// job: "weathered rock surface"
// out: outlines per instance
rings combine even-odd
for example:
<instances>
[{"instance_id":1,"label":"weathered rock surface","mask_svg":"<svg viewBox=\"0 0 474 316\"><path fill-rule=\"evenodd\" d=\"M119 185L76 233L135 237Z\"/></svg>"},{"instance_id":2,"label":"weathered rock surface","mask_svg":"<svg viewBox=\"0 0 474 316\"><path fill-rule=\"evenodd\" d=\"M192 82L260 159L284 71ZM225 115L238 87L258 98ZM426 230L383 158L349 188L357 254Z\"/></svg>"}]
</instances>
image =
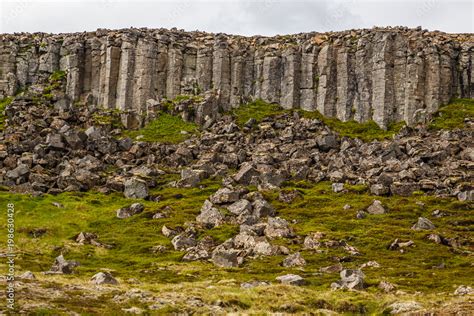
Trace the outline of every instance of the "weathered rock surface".
<instances>
[{"instance_id":1,"label":"weathered rock surface","mask_svg":"<svg viewBox=\"0 0 474 316\"><path fill-rule=\"evenodd\" d=\"M352 30L322 34L316 32L270 37L255 36L246 38L238 36L175 30L137 28L65 34L21 33L0 35L0 97L14 94L19 88L34 84L58 70L66 71L64 103L68 107L83 99L92 107L102 106L128 112L123 121L130 127L136 125L140 114L154 116L157 101L164 97L173 98L181 94L193 94L198 90L214 93L215 97L204 101L196 107L195 121L203 124L207 117L212 117L218 107L227 110L251 98L261 98L269 102L276 102L287 108L300 108L312 111L317 109L325 115L336 117L344 121L352 119L359 121L373 120L385 128L389 122L404 120L410 125L425 118L453 96L468 98L474 95L471 70L474 41L471 34L453 34L401 27ZM52 148L65 150L64 142L59 135L51 137ZM324 150L332 147L326 140L320 146Z\"/></svg>"}]
</instances>

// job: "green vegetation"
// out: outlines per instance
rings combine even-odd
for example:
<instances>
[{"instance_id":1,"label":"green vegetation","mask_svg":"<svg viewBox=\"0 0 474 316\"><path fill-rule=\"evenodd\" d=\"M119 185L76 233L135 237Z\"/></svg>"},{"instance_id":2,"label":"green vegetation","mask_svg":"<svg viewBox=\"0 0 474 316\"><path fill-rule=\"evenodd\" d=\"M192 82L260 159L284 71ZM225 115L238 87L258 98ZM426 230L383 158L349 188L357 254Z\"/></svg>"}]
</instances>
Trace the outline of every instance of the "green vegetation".
<instances>
[{"instance_id":1,"label":"green vegetation","mask_svg":"<svg viewBox=\"0 0 474 316\"><path fill-rule=\"evenodd\" d=\"M66 72L61 70L59 70L51 74L48 80L49 84L43 91L43 96L47 99L52 99L52 95L51 92L55 90L60 88L62 84L66 77Z\"/></svg>"},{"instance_id":2,"label":"green vegetation","mask_svg":"<svg viewBox=\"0 0 474 316\"><path fill-rule=\"evenodd\" d=\"M364 123L360 123L353 120L345 122L340 121L339 119L326 117L317 112L300 111L303 117L314 119L318 119L328 126L342 137L345 136L351 138L358 138L366 142L369 142L375 140L381 140L393 137L405 124L404 122L394 123L390 124L386 130L382 129L372 120Z\"/></svg>"},{"instance_id":3,"label":"green vegetation","mask_svg":"<svg viewBox=\"0 0 474 316\"><path fill-rule=\"evenodd\" d=\"M285 110L280 106L276 104L271 104L264 101L258 98L257 100L241 106L235 109L232 113L236 118L237 123L241 126L245 124L249 119L254 118L259 124L264 118L280 115L285 113L289 113L289 111Z\"/></svg>"},{"instance_id":4,"label":"green vegetation","mask_svg":"<svg viewBox=\"0 0 474 316\"><path fill-rule=\"evenodd\" d=\"M448 129L463 128L465 125L465 119L474 120L474 100L470 99L456 99L444 106L443 106L434 114L433 119L428 127L433 130Z\"/></svg>"},{"instance_id":5,"label":"green vegetation","mask_svg":"<svg viewBox=\"0 0 474 316\"><path fill-rule=\"evenodd\" d=\"M323 240L345 240L362 253L343 263L344 267L353 268L375 259L382 268L365 268L368 289L362 292L330 291L330 284L339 278L338 274L318 274L319 268L336 264L335 257L346 257L348 253L341 248L322 248L322 253L302 249L302 245L286 239L274 240L273 243L287 246L292 252L300 250L307 263L305 268L285 268L280 265L285 256L281 255L248 260L241 268L224 269L215 267L211 262L181 262L183 253L173 250L170 240L160 233L162 225L177 227L194 220L204 200L220 186L219 181L206 181L203 188L179 189L161 185L151 193L163 196L160 202L141 201L146 207L143 213L127 219L116 219L114 210L132 203L120 194L105 195L93 192L81 193L65 193L55 196L34 197L0 191L0 204L14 203L16 211L16 241L18 252L16 263L18 271L30 270L39 276L45 287L60 288L64 285L86 282L94 274L104 268L111 270L121 283L114 293L127 290L129 277L137 279L142 283L138 287L155 292L158 296L175 297L184 294L188 297L199 297L208 305L219 299L239 312L283 312L287 311L306 312L319 308L328 308L344 313L352 314L362 310L369 314L381 314L389 302L393 302L393 296L385 295L376 287L382 279L396 284L398 289L408 293L397 298L409 300L416 291L421 292L415 300L429 305L445 301L459 284L473 284L472 257L465 247L455 249L434 243L425 237L431 232L415 231L410 229L419 216L430 218L437 227L434 232L449 238L456 238L461 244L472 239L474 211L467 202L421 195L409 197L377 197L390 211L386 214L369 216L361 221L355 218L356 211L364 209L375 199L366 193L364 186L347 186L348 193L332 193L330 183L311 184L307 182L287 183L283 190L299 190L303 197L290 204L278 202L278 191L268 191L263 194L275 207L280 217L296 221L291 225L300 239L311 232L320 231L326 234ZM112 294L103 294L102 303L93 299L86 304L80 290L60 299L51 299L50 308L61 306L83 313L106 313L107 308L117 307ZM307 278L309 285L290 288L281 285L245 290L239 289L240 282L255 280L274 281L275 277L287 273L295 273ZM40 272L49 269L55 257L61 253L69 260L77 260L81 264L72 276L41 276ZM100 242L113 245L112 249L76 244L72 238L81 231L96 233ZM221 243L239 230L231 224L200 232L199 238L209 235ZM396 238L415 241L415 247L407 248L405 252L391 251L386 248ZM430 213L437 208L449 216L434 219ZM165 312L179 311L190 307L181 302ZM153 253L150 248L160 245L167 247L163 252ZM167 218L151 219L157 211L167 214ZM0 227L6 228L6 217L0 218ZM63 203L64 208L55 207L52 202ZM443 269L433 268L442 263L447 266ZM5 273L6 265L0 267L0 273ZM193 311L204 312L197 306ZM352 208L344 210L346 203ZM212 284L214 291L207 290Z\"/></svg>"},{"instance_id":6,"label":"green vegetation","mask_svg":"<svg viewBox=\"0 0 474 316\"><path fill-rule=\"evenodd\" d=\"M123 128L123 125L120 119L120 115L121 111L118 109L101 109L100 112L95 113L92 115L92 119L95 124L100 125L105 125L110 126L113 128Z\"/></svg>"},{"instance_id":7,"label":"green vegetation","mask_svg":"<svg viewBox=\"0 0 474 316\"><path fill-rule=\"evenodd\" d=\"M13 101L13 98L11 97L7 97L5 98L0 100L0 130L1 132L4 128L5 120L5 110L8 105Z\"/></svg>"},{"instance_id":8,"label":"green vegetation","mask_svg":"<svg viewBox=\"0 0 474 316\"><path fill-rule=\"evenodd\" d=\"M135 131L125 131L124 135L132 138L136 138L139 136L144 136L139 140L149 142L174 143L181 142L188 138L191 134L196 133L198 129L196 124L184 121L179 117L163 112L159 112L157 118L149 123L142 129Z\"/></svg>"}]
</instances>

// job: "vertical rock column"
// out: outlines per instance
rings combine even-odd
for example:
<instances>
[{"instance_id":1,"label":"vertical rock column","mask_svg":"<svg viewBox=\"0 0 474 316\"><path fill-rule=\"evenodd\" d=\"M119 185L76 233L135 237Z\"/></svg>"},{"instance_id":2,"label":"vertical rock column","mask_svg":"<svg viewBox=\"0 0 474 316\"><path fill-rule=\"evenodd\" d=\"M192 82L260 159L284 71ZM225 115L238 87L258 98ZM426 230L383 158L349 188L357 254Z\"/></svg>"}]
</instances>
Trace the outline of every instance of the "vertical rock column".
<instances>
[{"instance_id":1,"label":"vertical rock column","mask_svg":"<svg viewBox=\"0 0 474 316\"><path fill-rule=\"evenodd\" d=\"M299 108L300 100L300 85L301 77L300 79L301 71L301 53L298 47L293 47L293 46L286 49L282 52L282 69L281 88L281 92L280 103L282 107L286 109Z\"/></svg>"},{"instance_id":2,"label":"vertical rock column","mask_svg":"<svg viewBox=\"0 0 474 316\"><path fill-rule=\"evenodd\" d=\"M412 125L419 120L415 115L417 111L424 108L424 86L425 80L424 76L425 72L424 69L425 65L423 53L421 45L418 41L418 39L410 39L408 49L406 80L404 120L408 125Z\"/></svg>"},{"instance_id":3,"label":"vertical rock column","mask_svg":"<svg viewBox=\"0 0 474 316\"><path fill-rule=\"evenodd\" d=\"M230 106L233 108L238 107L242 102L242 97L244 93L244 76L245 54L245 50L237 49L233 50L231 58L231 83Z\"/></svg>"},{"instance_id":4,"label":"vertical rock column","mask_svg":"<svg viewBox=\"0 0 474 316\"><path fill-rule=\"evenodd\" d=\"M84 42L78 38L71 37L65 40L61 49L61 53L60 68L66 72L66 93L71 101L75 101L79 100L83 92L84 56Z\"/></svg>"},{"instance_id":5,"label":"vertical rock column","mask_svg":"<svg viewBox=\"0 0 474 316\"><path fill-rule=\"evenodd\" d=\"M157 45L158 45L157 52L157 58L155 68L155 73L153 81L154 85L155 94L155 98L159 100L166 96L167 90L167 84L168 62L169 64L168 57L168 46L166 42L159 39Z\"/></svg>"},{"instance_id":6,"label":"vertical rock column","mask_svg":"<svg viewBox=\"0 0 474 316\"><path fill-rule=\"evenodd\" d=\"M61 44L53 38L45 38L44 41L47 45L40 45L39 52L40 50L39 65L39 69L38 67L39 72L43 74L44 76L48 76L59 69L60 53Z\"/></svg>"},{"instance_id":7,"label":"vertical rock column","mask_svg":"<svg viewBox=\"0 0 474 316\"><path fill-rule=\"evenodd\" d=\"M255 64L254 60L255 52L254 48L250 46L246 48L244 67L243 74L244 72L244 82L243 87L244 91L243 91L246 101L250 100L255 94L255 85L256 81L255 76Z\"/></svg>"},{"instance_id":8,"label":"vertical rock column","mask_svg":"<svg viewBox=\"0 0 474 316\"><path fill-rule=\"evenodd\" d=\"M151 98L154 98L155 93L155 89L153 80L156 73L156 68L158 49L157 44L153 38L147 37L138 39L136 50L136 59L134 71L134 78L132 108L140 113L146 113L146 101Z\"/></svg>"},{"instance_id":9,"label":"vertical rock column","mask_svg":"<svg viewBox=\"0 0 474 316\"><path fill-rule=\"evenodd\" d=\"M17 46L15 42L7 37L7 35L4 35L0 42L0 98L12 95L16 92L18 84L17 84L15 59L17 51Z\"/></svg>"},{"instance_id":10,"label":"vertical rock column","mask_svg":"<svg viewBox=\"0 0 474 316\"><path fill-rule=\"evenodd\" d=\"M425 49L425 65L426 63L425 72L425 98L424 102L428 113L434 113L439 108L440 104L440 86L441 82L440 73L440 58L437 46L430 43Z\"/></svg>"},{"instance_id":11,"label":"vertical rock column","mask_svg":"<svg viewBox=\"0 0 474 316\"><path fill-rule=\"evenodd\" d=\"M183 60L183 74L181 86L181 94L197 94L198 90L198 86L196 77L197 63L197 46L193 43L188 43L185 48Z\"/></svg>"},{"instance_id":12,"label":"vertical rock column","mask_svg":"<svg viewBox=\"0 0 474 316\"><path fill-rule=\"evenodd\" d=\"M181 81L183 70L183 47L178 43L171 43L168 50L168 62L167 73L166 94L166 98L173 99L180 94L181 88Z\"/></svg>"},{"instance_id":13,"label":"vertical rock column","mask_svg":"<svg viewBox=\"0 0 474 316\"><path fill-rule=\"evenodd\" d=\"M280 103L281 84L282 76L282 64L281 59L280 52L276 50L273 50L266 52L263 62L262 77L261 97L264 101L271 102Z\"/></svg>"},{"instance_id":14,"label":"vertical rock column","mask_svg":"<svg viewBox=\"0 0 474 316\"><path fill-rule=\"evenodd\" d=\"M471 98L471 90L470 92L472 78L471 77L472 66L471 62L471 52L472 48L471 48L469 43L464 43L461 45L461 49L459 57L459 72L460 82L458 95L462 98Z\"/></svg>"},{"instance_id":15,"label":"vertical rock column","mask_svg":"<svg viewBox=\"0 0 474 316\"><path fill-rule=\"evenodd\" d=\"M394 39L393 55L394 53L393 68L393 78L394 86L393 90L394 94L394 101L391 120L397 122L402 121L404 117L405 90L406 73L407 51L407 41L406 37L401 34L397 33Z\"/></svg>"},{"instance_id":16,"label":"vertical rock column","mask_svg":"<svg viewBox=\"0 0 474 316\"><path fill-rule=\"evenodd\" d=\"M350 120L353 115L352 111L354 100L356 78L354 68L355 60L355 56L350 46L350 43L346 43L337 50L337 88L336 111L337 118L344 122Z\"/></svg>"},{"instance_id":17,"label":"vertical rock column","mask_svg":"<svg viewBox=\"0 0 474 316\"><path fill-rule=\"evenodd\" d=\"M213 58L213 65L212 69L213 71L212 80L213 88L219 90L220 94L220 103L224 111L229 110L231 83L231 74L230 57L227 40L224 36L223 38L216 38L216 42L214 43Z\"/></svg>"},{"instance_id":18,"label":"vertical rock column","mask_svg":"<svg viewBox=\"0 0 474 316\"><path fill-rule=\"evenodd\" d=\"M255 52L254 61L254 79L255 83L254 86L254 97L258 99L258 98L262 98L263 73L263 68L265 52L263 48L257 48Z\"/></svg>"},{"instance_id":19,"label":"vertical rock column","mask_svg":"<svg viewBox=\"0 0 474 316\"><path fill-rule=\"evenodd\" d=\"M101 66L99 82L99 105L110 109L116 107L116 98L118 77L120 60L120 47L116 46L122 44L119 42L115 42L112 38L108 38L105 45L104 43L101 47Z\"/></svg>"},{"instance_id":20,"label":"vertical rock column","mask_svg":"<svg viewBox=\"0 0 474 316\"><path fill-rule=\"evenodd\" d=\"M212 58L213 52L212 47L207 46L203 45L198 48L197 52L196 71L196 75L198 87L203 91L207 91L211 89L212 81L212 77L213 63Z\"/></svg>"},{"instance_id":21,"label":"vertical rock column","mask_svg":"<svg viewBox=\"0 0 474 316\"><path fill-rule=\"evenodd\" d=\"M317 108L320 113L327 116L332 117L336 117L335 102L337 90L336 87L337 74L336 61L336 56L334 48L331 44L327 44L319 51L318 60L318 83L317 104Z\"/></svg>"},{"instance_id":22,"label":"vertical rock column","mask_svg":"<svg viewBox=\"0 0 474 316\"><path fill-rule=\"evenodd\" d=\"M373 53L373 79L372 87L373 91L372 98L372 118L381 128L386 128L392 115L394 97L393 54L393 35L389 33L376 33L374 41L375 43Z\"/></svg>"},{"instance_id":23,"label":"vertical rock column","mask_svg":"<svg viewBox=\"0 0 474 316\"><path fill-rule=\"evenodd\" d=\"M133 92L133 88L134 82L133 77L135 66L136 42L136 37L131 34L124 34L122 38L122 42L120 60L118 75L117 88L117 97L116 108L122 111L132 109Z\"/></svg>"},{"instance_id":24,"label":"vertical rock column","mask_svg":"<svg viewBox=\"0 0 474 316\"><path fill-rule=\"evenodd\" d=\"M356 80L357 86L354 103L355 112L354 115L354 119L358 122L364 122L371 119L372 97L372 60L373 48L372 39L367 35L365 35L358 40L355 64Z\"/></svg>"},{"instance_id":25,"label":"vertical rock column","mask_svg":"<svg viewBox=\"0 0 474 316\"><path fill-rule=\"evenodd\" d=\"M307 111L316 111L317 81L318 71L317 66L317 62L318 48L310 44L306 44L308 45L303 46L303 50L301 58L301 64L300 87L300 108Z\"/></svg>"},{"instance_id":26,"label":"vertical rock column","mask_svg":"<svg viewBox=\"0 0 474 316\"><path fill-rule=\"evenodd\" d=\"M93 37L86 40L85 45L84 72L83 93L89 93L92 98L92 103L96 105L98 104L99 97L101 69L102 66L101 53L102 42L96 37Z\"/></svg>"},{"instance_id":27,"label":"vertical rock column","mask_svg":"<svg viewBox=\"0 0 474 316\"><path fill-rule=\"evenodd\" d=\"M453 94L452 85L453 79L453 75L454 61L452 57L454 54L454 50L451 43L445 45L440 52L440 100L441 104L445 104L449 102Z\"/></svg>"}]
</instances>

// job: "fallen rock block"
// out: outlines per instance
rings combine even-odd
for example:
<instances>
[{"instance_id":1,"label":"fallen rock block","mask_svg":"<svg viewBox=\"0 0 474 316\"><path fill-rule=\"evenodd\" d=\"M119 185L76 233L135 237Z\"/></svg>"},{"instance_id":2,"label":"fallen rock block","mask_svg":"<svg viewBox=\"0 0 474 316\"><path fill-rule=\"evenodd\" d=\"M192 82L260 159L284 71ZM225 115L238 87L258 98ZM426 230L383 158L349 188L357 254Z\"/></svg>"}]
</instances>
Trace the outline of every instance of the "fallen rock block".
<instances>
[{"instance_id":1,"label":"fallen rock block","mask_svg":"<svg viewBox=\"0 0 474 316\"><path fill-rule=\"evenodd\" d=\"M289 274L277 277L276 276L276 280L283 284L298 286L301 286L306 284L307 282L301 276L293 274Z\"/></svg>"},{"instance_id":2,"label":"fallen rock block","mask_svg":"<svg viewBox=\"0 0 474 316\"><path fill-rule=\"evenodd\" d=\"M118 284L118 282L110 273L106 272L100 272L96 274L90 279L91 283L98 285L106 284L110 284L114 285Z\"/></svg>"}]
</instances>

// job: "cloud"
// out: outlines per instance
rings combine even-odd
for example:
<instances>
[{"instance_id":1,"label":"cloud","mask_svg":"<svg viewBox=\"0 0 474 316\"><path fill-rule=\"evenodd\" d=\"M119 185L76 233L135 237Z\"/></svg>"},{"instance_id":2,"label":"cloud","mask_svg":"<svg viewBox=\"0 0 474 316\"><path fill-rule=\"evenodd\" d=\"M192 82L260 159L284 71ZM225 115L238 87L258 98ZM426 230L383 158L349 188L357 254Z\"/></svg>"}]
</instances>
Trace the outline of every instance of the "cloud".
<instances>
[{"instance_id":1,"label":"cloud","mask_svg":"<svg viewBox=\"0 0 474 316\"><path fill-rule=\"evenodd\" d=\"M314 31L335 31L354 28L369 28L375 25L383 26L390 25L422 26L431 29L437 29L450 32L473 32L473 5L471 1L427 0L414 1L402 0L380 1L334 0L302 0L298 1L284 0L222 0L206 1L202 0L152 1L115 0L75 1L8 0L0 2L0 32L69 32L93 31L98 28L125 28L130 27L169 28L174 27L186 29L247 35L259 34L264 35L287 34Z\"/></svg>"}]
</instances>

